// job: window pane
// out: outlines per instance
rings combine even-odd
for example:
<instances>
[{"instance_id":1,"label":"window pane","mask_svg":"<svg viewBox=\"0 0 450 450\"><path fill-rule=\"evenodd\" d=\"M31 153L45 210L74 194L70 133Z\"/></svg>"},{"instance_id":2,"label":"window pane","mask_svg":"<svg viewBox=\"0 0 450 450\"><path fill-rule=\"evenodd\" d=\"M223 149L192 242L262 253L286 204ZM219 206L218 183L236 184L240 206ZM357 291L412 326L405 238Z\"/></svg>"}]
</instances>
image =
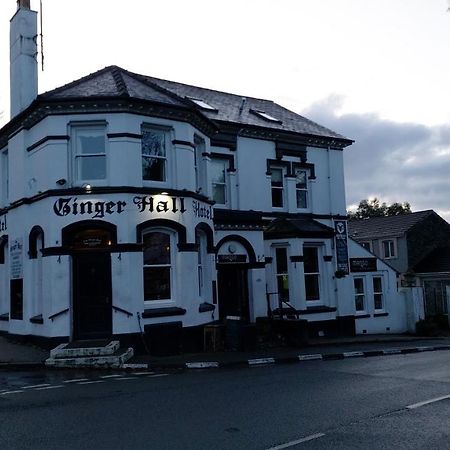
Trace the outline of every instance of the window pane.
<instances>
[{"instance_id":1,"label":"window pane","mask_svg":"<svg viewBox=\"0 0 450 450\"><path fill-rule=\"evenodd\" d=\"M285 248L276 248L276 270L278 274L288 273L287 258L287 249Z\"/></svg>"},{"instance_id":2,"label":"window pane","mask_svg":"<svg viewBox=\"0 0 450 450\"><path fill-rule=\"evenodd\" d=\"M281 189L276 188L272 188L272 206L275 207L283 207L283 190Z\"/></svg>"},{"instance_id":3,"label":"window pane","mask_svg":"<svg viewBox=\"0 0 450 450\"><path fill-rule=\"evenodd\" d=\"M296 187L299 188L306 189L307 185L306 184L307 177L306 179L306 171L300 170L296 169L298 170L295 170L296 180Z\"/></svg>"},{"instance_id":4,"label":"window pane","mask_svg":"<svg viewBox=\"0 0 450 450\"><path fill-rule=\"evenodd\" d=\"M374 305L375 309L383 309L383 307L382 294L374 294Z\"/></svg>"},{"instance_id":5,"label":"window pane","mask_svg":"<svg viewBox=\"0 0 450 450\"><path fill-rule=\"evenodd\" d=\"M270 169L271 173L271 181L273 186L282 186L283 184L283 170L278 168L272 168Z\"/></svg>"},{"instance_id":6,"label":"window pane","mask_svg":"<svg viewBox=\"0 0 450 450\"><path fill-rule=\"evenodd\" d=\"M305 275L305 285L306 299L307 301L318 300L320 299L319 284L319 276L317 275Z\"/></svg>"},{"instance_id":7,"label":"window pane","mask_svg":"<svg viewBox=\"0 0 450 450\"><path fill-rule=\"evenodd\" d=\"M142 132L142 155L154 156L166 157L165 140L165 131L152 130L152 131L147 130Z\"/></svg>"},{"instance_id":8,"label":"window pane","mask_svg":"<svg viewBox=\"0 0 450 450\"><path fill-rule=\"evenodd\" d=\"M361 278L355 278L354 281L354 289L356 294L363 294L364 292L364 286L363 279Z\"/></svg>"},{"instance_id":9,"label":"window pane","mask_svg":"<svg viewBox=\"0 0 450 450\"><path fill-rule=\"evenodd\" d=\"M225 182L226 161L218 159L213 159L211 162L211 170L212 182L215 183L224 184Z\"/></svg>"},{"instance_id":10,"label":"window pane","mask_svg":"<svg viewBox=\"0 0 450 450\"><path fill-rule=\"evenodd\" d=\"M213 185L213 200L218 204L225 204L226 202L225 189L225 185Z\"/></svg>"},{"instance_id":11,"label":"window pane","mask_svg":"<svg viewBox=\"0 0 450 450\"><path fill-rule=\"evenodd\" d=\"M156 300L169 299L171 298L170 287L170 267L144 267L144 300Z\"/></svg>"},{"instance_id":12,"label":"window pane","mask_svg":"<svg viewBox=\"0 0 450 450\"><path fill-rule=\"evenodd\" d=\"M303 249L304 261L304 272L307 273L315 273L319 272L318 257L317 248L315 247L304 247Z\"/></svg>"},{"instance_id":13,"label":"window pane","mask_svg":"<svg viewBox=\"0 0 450 450\"><path fill-rule=\"evenodd\" d=\"M382 286L381 277L374 277L373 280L373 291L378 293L382 292Z\"/></svg>"},{"instance_id":14,"label":"window pane","mask_svg":"<svg viewBox=\"0 0 450 450\"><path fill-rule=\"evenodd\" d=\"M142 175L144 180L161 181L165 181L166 179L165 170L165 166L166 160L161 158L154 158L143 156L142 159Z\"/></svg>"},{"instance_id":15,"label":"window pane","mask_svg":"<svg viewBox=\"0 0 450 450\"><path fill-rule=\"evenodd\" d=\"M306 208L307 206L307 191L305 190L297 190L296 192L297 204L297 208Z\"/></svg>"},{"instance_id":16,"label":"window pane","mask_svg":"<svg viewBox=\"0 0 450 450\"><path fill-rule=\"evenodd\" d=\"M105 136L103 130L94 130L90 131L88 130L84 130L77 133L78 139L77 145L78 149L78 154L94 154L105 153Z\"/></svg>"},{"instance_id":17,"label":"window pane","mask_svg":"<svg viewBox=\"0 0 450 450\"><path fill-rule=\"evenodd\" d=\"M364 311L365 307L364 306L364 295L356 295L355 298L355 307L356 311Z\"/></svg>"},{"instance_id":18,"label":"window pane","mask_svg":"<svg viewBox=\"0 0 450 450\"><path fill-rule=\"evenodd\" d=\"M143 239L144 243L144 265L170 264L170 237L168 234L159 232L154 232L145 234Z\"/></svg>"},{"instance_id":19,"label":"window pane","mask_svg":"<svg viewBox=\"0 0 450 450\"><path fill-rule=\"evenodd\" d=\"M83 180L89 180L106 179L106 160L105 156L86 156L84 157L78 157L78 164L79 178Z\"/></svg>"}]
</instances>

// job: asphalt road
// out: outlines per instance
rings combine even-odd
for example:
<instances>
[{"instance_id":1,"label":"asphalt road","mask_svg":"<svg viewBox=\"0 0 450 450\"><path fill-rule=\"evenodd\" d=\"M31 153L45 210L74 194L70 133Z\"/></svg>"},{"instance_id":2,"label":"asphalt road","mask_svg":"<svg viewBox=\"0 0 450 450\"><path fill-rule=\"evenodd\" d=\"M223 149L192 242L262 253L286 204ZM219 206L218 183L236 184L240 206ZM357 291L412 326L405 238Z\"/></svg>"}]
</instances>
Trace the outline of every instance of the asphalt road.
<instances>
[{"instance_id":1,"label":"asphalt road","mask_svg":"<svg viewBox=\"0 0 450 450\"><path fill-rule=\"evenodd\" d=\"M168 373L106 374L102 372L58 372L0 373L0 449L151 449L292 449L450 449L450 352L438 351L413 354L332 361L312 361L299 364L229 370L214 370L176 374Z\"/></svg>"}]
</instances>

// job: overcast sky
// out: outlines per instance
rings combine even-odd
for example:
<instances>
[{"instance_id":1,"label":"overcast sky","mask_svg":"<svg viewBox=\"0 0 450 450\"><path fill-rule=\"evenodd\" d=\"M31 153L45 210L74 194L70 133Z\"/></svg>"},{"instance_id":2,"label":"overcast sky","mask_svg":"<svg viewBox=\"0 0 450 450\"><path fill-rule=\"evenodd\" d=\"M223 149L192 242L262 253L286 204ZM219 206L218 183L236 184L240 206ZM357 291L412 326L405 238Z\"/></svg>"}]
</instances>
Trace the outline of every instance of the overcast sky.
<instances>
[{"instance_id":1,"label":"overcast sky","mask_svg":"<svg viewBox=\"0 0 450 450\"><path fill-rule=\"evenodd\" d=\"M42 0L45 70L39 73L39 93L47 91L111 64L139 73L244 95L271 99L354 140L355 144L345 150L347 203L349 207L366 198L376 196L385 202L410 201L413 210L434 209L450 221L450 17L447 0L228 0L224 2L208 0ZM16 0L0 0L0 110L0 126L9 119L9 21L16 9ZM31 0L32 9L39 10L39 0Z\"/></svg>"}]
</instances>

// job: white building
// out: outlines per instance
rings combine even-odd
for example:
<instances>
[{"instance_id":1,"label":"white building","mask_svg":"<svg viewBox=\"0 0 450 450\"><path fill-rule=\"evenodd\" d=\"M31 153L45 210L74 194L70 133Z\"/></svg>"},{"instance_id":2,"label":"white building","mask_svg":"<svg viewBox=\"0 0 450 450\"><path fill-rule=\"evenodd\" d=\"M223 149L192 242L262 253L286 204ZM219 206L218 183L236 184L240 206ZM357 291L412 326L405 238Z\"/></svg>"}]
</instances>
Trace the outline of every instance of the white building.
<instances>
[{"instance_id":1,"label":"white building","mask_svg":"<svg viewBox=\"0 0 450 450\"><path fill-rule=\"evenodd\" d=\"M52 91L37 96L37 77L34 42L36 15L23 0L12 21L11 76L12 120L0 130L0 242L0 330L12 334L75 339L139 334L161 324L190 331L232 315L252 323L278 309L295 309L300 318L308 320L311 332L337 333L405 331L404 319L399 316L395 272L381 262L363 275L364 301L361 310L361 285L347 275L348 265L343 160L343 151L352 141L270 101L229 94L135 74L112 65ZM373 256L353 242L348 249L360 258ZM364 326L354 318L363 315Z\"/></svg>"}]
</instances>

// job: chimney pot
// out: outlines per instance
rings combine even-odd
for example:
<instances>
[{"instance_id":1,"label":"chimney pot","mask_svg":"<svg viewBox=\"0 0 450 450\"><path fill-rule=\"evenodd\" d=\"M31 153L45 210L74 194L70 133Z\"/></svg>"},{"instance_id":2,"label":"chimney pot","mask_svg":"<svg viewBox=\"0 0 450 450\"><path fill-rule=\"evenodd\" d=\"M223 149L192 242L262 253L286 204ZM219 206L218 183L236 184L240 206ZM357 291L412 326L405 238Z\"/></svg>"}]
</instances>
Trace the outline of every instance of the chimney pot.
<instances>
[{"instance_id":1,"label":"chimney pot","mask_svg":"<svg viewBox=\"0 0 450 450\"><path fill-rule=\"evenodd\" d=\"M30 9L30 0L17 0L18 8L19 9L21 8L26 9Z\"/></svg>"}]
</instances>

